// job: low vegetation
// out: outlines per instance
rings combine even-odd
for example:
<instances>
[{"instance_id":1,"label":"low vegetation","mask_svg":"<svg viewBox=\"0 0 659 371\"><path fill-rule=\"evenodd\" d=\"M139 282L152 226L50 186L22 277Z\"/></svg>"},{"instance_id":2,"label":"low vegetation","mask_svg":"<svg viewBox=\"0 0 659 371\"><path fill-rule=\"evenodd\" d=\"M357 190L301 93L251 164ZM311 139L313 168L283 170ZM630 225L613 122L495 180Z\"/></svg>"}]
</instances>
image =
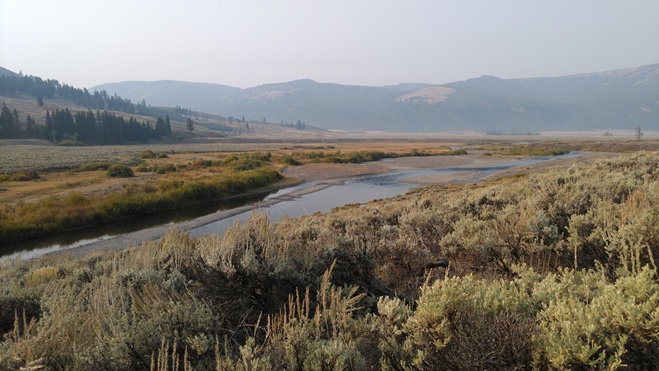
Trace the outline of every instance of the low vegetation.
<instances>
[{"instance_id":1,"label":"low vegetation","mask_svg":"<svg viewBox=\"0 0 659 371\"><path fill-rule=\"evenodd\" d=\"M110 163L106 162L94 162L90 163L87 163L77 168L72 170L74 172L80 172L97 171L102 170L100 171L105 171L109 168L115 164Z\"/></svg>"},{"instance_id":2,"label":"low vegetation","mask_svg":"<svg viewBox=\"0 0 659 371\"><path fill-rule=\"evenodd\" d=\"M12 174L0 174L0 181L15 181L20 182L38 180L42 178L37 171L33 170L31 171L19 172Z\"/></svg>"},{"instance_id":3,"label":"low vegetation","mask_svg":"<svg viewBox=\"0 0 659 371\"><path fill-rule=\"evenodd\" d=\"M0 243L39 236L131 218L184 208L190 206L223 199L228 197L247 193L272 184L284 178L280 173L265 164L270 155L252 154L226 156L223 160L208 164L216 167L214 173L197 176L193 173L178 173L173 177L137 183L125 184L121 190L107 193L86 194L80 191L73 190L62 196L48 196L31 203L23 202L6 204L0 210ZM113 178L127 178L135 176L133 170L124 164L89 163L78 168L75 171L96 171L106 169L106 176ZM145 170L138 166L138 170L152 171L161 174L176 171L176 166L169 163L147 166ZM193 169L202 166L195 161L182 168Z\"/></svg>"},{"instance_id":4,"label":"low vegetation","mask_svg":"<svg viewBox=\"0 0 659 371\"><path fill-rule=\"evenodd\" d=\"M533 145L523 144L497 144L481 146L477 148L485 150L484 155L491 156L495 154L501 156L558 156L566 154L571 151L565 148L565 143L561 143L553 145L548 145L544 143L531 144Z\"/></svg>"},{"instance_id":5,"label":"low vegetation","mask_svg":"<svg viewBox=\"0 0 659 371\"><path fill-rule=\"evenodd\" d=\"M0 267L0 330L4 339L0 346L0 364L2 368L91 369L343 370L530 369L652 369L659 361L659 285L657 281L659 249L659 153L642 152L590 165L575 164L567 169L475 185L431 187L383 201L341 207L327 213L269 223L267 215L256 214L244 224L231 227L224 234L195 237L174 229L160 240L144 242L141 246L118 252L99 252L77 259L49 255L33 261L8 261ZM198 186L171 182L152 189L152 193Z\"/></svg>"},{"instance_id":6,"label":"low vegetation","mask_svg":"<svg viewBox=\"0 0 659 371\"><path fill-rule=\"evenodd\" d=\"M155 153L154 151L150 150L145 150L141 152L140 157L143 159L147 159L164 158L168 158L168 156L165 152L161 152Z\"/></svg>"},{"instance_id":7,"label":"low vegetation","mask_svg":"<svg viewBox=\"0 0 659 371\"><path fill-rule=\"evenodd\" d=\"M280 161L288 165L295 166L310 163L335 163L344 164L351 163L353 164L376 161L387 158L423 156L446 155L460 155L467 154L467 150L453 150L434 153L413 149L408 152L396 152L368 151L342 152L340 149L331 153L326 153L322 151L293 151L290 155L286 154L281 156Z\"/></svg>"},{"instance_id":8,"label":"low vegetation","mask_svg":"<svg viewBox=\"0 0 659 371\"><path fill-rule=\"evenodd\" d=\"M131 168L125 165L119 164L114 164L110 166L109 166L106 172L107 177L120 178L127 178L134 177L134 173Z\"/></svg>"}]
</instances>

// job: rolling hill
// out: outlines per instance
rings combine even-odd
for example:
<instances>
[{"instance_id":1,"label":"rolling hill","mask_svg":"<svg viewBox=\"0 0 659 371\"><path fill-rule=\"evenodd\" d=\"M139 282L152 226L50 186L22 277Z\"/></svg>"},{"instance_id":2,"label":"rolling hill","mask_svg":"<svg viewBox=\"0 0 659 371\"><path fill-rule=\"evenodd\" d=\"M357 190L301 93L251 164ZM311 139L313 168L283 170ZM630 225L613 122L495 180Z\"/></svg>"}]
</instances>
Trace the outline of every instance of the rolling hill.
<instances>
[{"instance_id":1,"label":"rolling hill","mask_svg":"<svg viewBox=\"0 0 659 371\"><path fill-rule=\"evenodd\" d=\"M271 122L294 122L300 119L310 125L332 129L353 130L382 130L398 132L478 131L482 132L525 133L553 130L607 130L614 129L631 130L639 125L645 130L659 130L659 63L630 69L548 78L502 79L492 76L487 76L439 85L415 83L378 87L343 85L305 80L268 84L246 89L214 84L191 83L176 81L131 81L95 86L91 90L105 90L139 102L143 99L153 105L172 106L177 105L199 111L228 116L256 119L266 118Z\"/></svg>"}]
</instances>

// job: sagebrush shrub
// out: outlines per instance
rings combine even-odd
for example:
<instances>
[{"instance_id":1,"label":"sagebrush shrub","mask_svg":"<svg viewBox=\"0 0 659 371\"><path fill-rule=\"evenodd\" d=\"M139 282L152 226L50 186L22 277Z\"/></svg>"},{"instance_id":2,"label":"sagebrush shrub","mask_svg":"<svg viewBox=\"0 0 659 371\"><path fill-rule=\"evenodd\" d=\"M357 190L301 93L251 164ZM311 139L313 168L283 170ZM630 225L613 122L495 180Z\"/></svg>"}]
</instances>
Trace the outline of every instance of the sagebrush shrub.
<instances>
[{"instance_id":1,"label":"sagebrush shrub","mask_svg":"<svg viewBox=\"0 0 659 371\"><path fill-rule=\"evenodd\" d=\"M111 177L122 178L127 178L135 176L131 168L125 165L118 164L114 164L109 167L106 172L107 176Z\"/></svg>"}]
</instances>

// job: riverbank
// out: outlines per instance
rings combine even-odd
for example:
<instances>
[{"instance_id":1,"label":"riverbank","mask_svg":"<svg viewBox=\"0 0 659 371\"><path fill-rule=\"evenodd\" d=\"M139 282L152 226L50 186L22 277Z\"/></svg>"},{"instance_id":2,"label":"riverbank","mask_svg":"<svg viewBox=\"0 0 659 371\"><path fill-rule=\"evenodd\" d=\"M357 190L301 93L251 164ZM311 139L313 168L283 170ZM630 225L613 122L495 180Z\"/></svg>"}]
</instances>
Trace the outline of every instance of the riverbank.
<instances>
[{"instance_id":1,"label":"riverbank","mask_svg":"<svg viewBox=\"0 0 659 371\"><path fill-rule=\"evenodd\" d=\"M313 193L355 177L370 174L378 174L419 169L458 169L465 168L464 172L441 173L405 180L419 185L442 184L454 182L463 182L477 177L481 172L475 169L518 161L519 157L496 157L484 156L476 155L415 157L387 159L371 163L353 164L311 164L285 168L283 174L290 179L294 179L293 183L317 183L312 186L267 199L256 204L247 205L229 210L220 211L188 221L163 225L100 240L81 246L52 253L68 253L80 256L96 250L113 249L118 250L137 245L147 240L158 240L170 229L191 230L247 212L266 208L275 204ZM508 170L497 171L487 176L488 179L517 174L543 171L551 167L568 167L576 161L591 161L598 158L614 156L609 154L584 153L576 157L565 159L553 159L536 164Z\"/></svg>"}]
</instances>

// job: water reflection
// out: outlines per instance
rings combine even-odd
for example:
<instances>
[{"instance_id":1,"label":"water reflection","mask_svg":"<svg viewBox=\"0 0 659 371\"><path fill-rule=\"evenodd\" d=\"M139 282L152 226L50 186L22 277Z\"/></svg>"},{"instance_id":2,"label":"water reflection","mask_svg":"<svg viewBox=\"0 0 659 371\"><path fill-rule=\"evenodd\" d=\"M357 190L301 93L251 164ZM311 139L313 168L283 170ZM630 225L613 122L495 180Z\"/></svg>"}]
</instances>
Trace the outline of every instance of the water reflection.
<instances>
[{"instance_id":1,"label":"water reflection","mask_svg":"<svg viewBox=\"0 0 659 371\"><path fill-rule=\"evenodd\" d=\"M294 199L280 202L262 210L267 212L271 220L278 220L286 215L292 218L317 212L328 212L334 207L357 203L364 203L376 199L392 197L406 192L416 185L408 183L398 183L394 181L386 181L377 175L357 180L349 181L339 185L333 185L319 191L301 196ZM221 233L230 226L248 219L253 211L249 211L232 217L208 224L192 230L191 234L196 236L213 233ZM310 186L317 184L313 182Z\"/></svg>"},{"instance_id":2,"label":"water reflection","mask_svg":"<svg viewBox=\"0 0 659 371\"><path fill-rule=\"evenodd\" d=\"M372 175L365 175L339 185L334 185L319 191L301 196L295 199L278 203L262 210L268 213L271 220L275 221L285 216L293 218L317 212L327 212L335 207L357 203L365 203L377 199L389 198L406 192L419 185L414 184L414 179L426 176L440 174L449 174L459 172L477 172L478 174L470 179L456 182L468 183L477 181L496 172L522 166L526 166L554 159L575 157L582 153L575 152L560 156L539 157L483 167L463 168L419 169ZM192 230L191 234L195 236L214 233L220 233L236 223L241 223L249 218L253 211L249 211L232 217L208 224ZM295 190L313 186L318 183L310 183L297 187ZM292 192L291 188L278 192L277 196Z\"/></svg>"},{"instance_id":3,"label":"water reflection","mask_svg":"<svg viewBox=\"0 0 659 371\"><path fill-rule=\"evenodd\" d=\"M268 196L272 192L262 194L226 200L219 202L206 204L175 211L137 218L64 233L7 244L0 246L0 258L4 259L18 257L28 259L52 252L79 247L116 236L162 225L173 224L193 219L222 210L228 210L245 205L259 202Z\"/></svg>"}]
</instances>

